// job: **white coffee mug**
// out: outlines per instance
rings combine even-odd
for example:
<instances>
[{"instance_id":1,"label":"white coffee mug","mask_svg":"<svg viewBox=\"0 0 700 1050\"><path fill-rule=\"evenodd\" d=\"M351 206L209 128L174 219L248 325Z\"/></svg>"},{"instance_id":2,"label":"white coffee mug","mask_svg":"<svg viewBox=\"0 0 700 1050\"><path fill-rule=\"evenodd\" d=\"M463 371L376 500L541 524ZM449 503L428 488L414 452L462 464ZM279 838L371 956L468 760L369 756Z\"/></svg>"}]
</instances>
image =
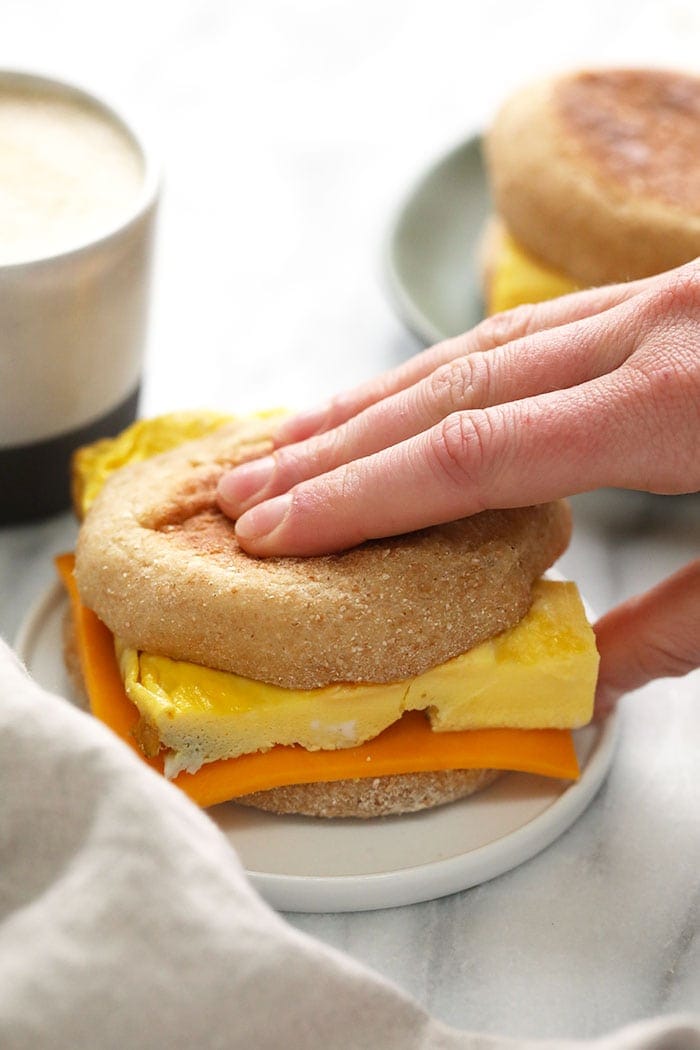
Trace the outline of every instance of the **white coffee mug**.
<instances>
[{"instance_id":1,"label":"white coffee mug","mask_svg":"<svg viewBox=\"0 0 700 1050\"><path fill-rule=\"evenodd\" d=\"M159 182L153 159L140 136L114 109L82 89L46 77L16 72L0 72L0 194L4 194L5 215L0 206L0 523L16 522L51 514L69 505L69 460L76 447L122 429L136 417L148 314L150 268Z\"/></svg>"}]
</instances>

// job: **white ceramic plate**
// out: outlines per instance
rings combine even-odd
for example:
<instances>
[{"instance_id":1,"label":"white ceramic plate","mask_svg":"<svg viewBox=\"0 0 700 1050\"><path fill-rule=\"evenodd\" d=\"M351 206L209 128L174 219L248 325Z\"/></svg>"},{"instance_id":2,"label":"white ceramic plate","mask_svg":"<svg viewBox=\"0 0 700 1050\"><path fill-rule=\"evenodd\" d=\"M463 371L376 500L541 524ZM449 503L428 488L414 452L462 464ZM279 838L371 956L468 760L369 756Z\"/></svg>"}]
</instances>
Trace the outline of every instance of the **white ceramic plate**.
<instances>
[{"instance_id":1,"label":"white ceramic plate","mask_svg":"<svg viewBox=\"0 0 700 1050\"><path fill-rule=\"evenodd\" d=\"M468 330L483 317L483 309L479 285L479 244L490 207L489 194L482 160L480 138L472 137L451 151L426 172L413 187L391 223L386 243L385 264L390 295L401 319L427 345Z\"/></svg>"},{"instance_id":2,"label":"white ceramic plate","mask_svg":"<svg viewBox=\"0 0 700 1050\"><path fill-rule=\"evenodd\" d=\"M279 817L229 803L214 807L208 812L232 842L258 891L276 908L283 911L316 912L367 910L411 904L459 891L506 872L545 848L567 829L591 801L609 769L615 746L616 726L614 718L602 726L591 726L574 734L583 775L576 784L521 774L508 774L477 796L422 813L393 818L325 821L307 818ZM48 591L22 625L15 647L39 684L76 702L62 659L61 622L67 602L59 583Z\"/></svg>"}]
</instances>

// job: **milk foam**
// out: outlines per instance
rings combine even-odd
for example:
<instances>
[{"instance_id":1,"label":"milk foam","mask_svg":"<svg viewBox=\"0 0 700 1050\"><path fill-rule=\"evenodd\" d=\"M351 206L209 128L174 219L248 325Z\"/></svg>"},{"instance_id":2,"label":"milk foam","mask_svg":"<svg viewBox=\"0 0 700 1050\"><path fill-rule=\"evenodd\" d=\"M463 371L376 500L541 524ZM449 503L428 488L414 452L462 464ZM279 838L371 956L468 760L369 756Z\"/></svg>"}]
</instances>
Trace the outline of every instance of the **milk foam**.
<instances>
[{"instance_id":1,"label":"milk foam","mask_svg":"<svg viewBox=\"0 0 700 1050\"><path fill-rule=\"evenodd\" d=\"M16 263L51 255L77 246L106 232L129 212L144 183L144 163L136 145L125 131L105 114L85 102L45 91L34 91L2 85L0 89L0 264Z\"/></svg>"}]
</instances>

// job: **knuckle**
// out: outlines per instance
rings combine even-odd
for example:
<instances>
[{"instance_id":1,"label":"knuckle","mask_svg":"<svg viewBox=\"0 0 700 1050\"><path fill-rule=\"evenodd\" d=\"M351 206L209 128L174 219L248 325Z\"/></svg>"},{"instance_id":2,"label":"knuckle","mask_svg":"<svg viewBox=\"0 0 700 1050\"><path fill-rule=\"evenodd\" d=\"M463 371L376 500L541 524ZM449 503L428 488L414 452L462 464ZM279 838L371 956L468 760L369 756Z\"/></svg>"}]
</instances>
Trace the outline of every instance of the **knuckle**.
<instances>
[{"instance_id":1,"label":"knuckle","mask_svg":"<svg viewBox=\"0 0 700 1050\"><path fill-rule=\"evenodd\" d=\"M489 440L490 428L486 414L481 412L454 412L434 429L432 447L436 472L442 480L446 479L450 484L461 488L466 485L478 486L479 480L483 475Z\"/></svg>"},{"instance_id":2,"label":"knuckle","mask_svg":"<svg viewBox=\"0 0 700 1050\"><path fill-rule=\"evenodd\" d=\"M338 488L340 500L343 503L348 502L352 503L356 499L360 486L359 467L354 463L346 466L340 473L338 480Z\"/></svg>"},{"instance_id":3,"label":"knuckle","mask_svg":"<svg viewBox=\"0 0 700 1050\"><path fill-rule=\"evenodd\" d=\"M644 650L638 654L638 661L644 678L649 680L660 677L681 677L695 669L698 657L697 653L677 646L665 640L657 639L649 641Z\"/></svg>"},{"instance_id":4,"label":"knuckle","mask_svg":"<svg viewBox=\"0 0 700 1050\"><path fill-rule=\"evenodd\" d=\"M290 465L298 459L298 453L294 451L294 446L282 446L272 451L272 457L274 461L275 475L285 474L289 471Z\"/></svg>"},{"instance_id":5,"label":"knuckle","mask_svg":"<svg viewBox=\"0 0 700 1050\"><path fill-rule=\"evenodd\" d=\"M662 321L666 324L672 324L681 319L689 316L697 318L700 313L700 258L676 270L664 275L649 291L646 298L646 317L652 321Z\"/></svg>"},{"instance_id":6,"label":"knuckle","mask_svg":"<svg viewBox=\"0 0 700 1050\"><path fill-rule=\"evenodd\" d=\"M439 405L443 412L453 412L478 406L488 399L488 393L490 385L490 370L487 355L477 352L456 359L437 368L431 375L428 382L431 399Z\"/></svg>"},{"instance_id":7,"label":"knuckle","mask_svg":"<svg viewBox=\"0 0 700 1050\"><path fill-rule=\"evenodd\" d=\"M461 358L439 366L429 377L428 384L431 397L445 412L455 411L465 406L465 402L468 397L471 384L471 369L468 358Z\"/></svg>"},{"instance_id":8,"label":"knuckle","mask_svg":"<svg viewBox=\"0 0 700 1050\"><path fill-rule=\"evenodd\" d=\"M355 399L351 393L343 392L334 394L327 403L327 412L324 422L324 429L334 428L347 419L355 411Z\"/></svg>"},{"instance_id":9,"label":"knuckle","mask_svg":"<svg viewBox=\"0 0 700 1050\"><path fill-rule=\"evenodd\" d=\"M293 446L277 448L273 454L274 462L274 472L272 480L273 484L277 487L286 485L296 480L299 470L299 464L300 460L299 453L295 451Z\"/></svg>"},{"instance_id":10,"label":"knuckle","mask_svg":"<svg viewBox=\"0 0 700 1050\"><path fill-rule=\"evenodd\" d=\"M700 260L696 259L673 274L669 278L669 285L673 299L679 306L696 314L700 311Z\"/></svg>"},{"instance_id":11,"label":"knuckle","mask_svg":"<svg viewBox=\"0 0 700 1050\"><path fill-rule=\"evenodd\" d=\"M319 490L316 495L319 516L326 516L330 513L342 522L347 546L354 546L361 543L368 538L366 516L362 510L367 501L367 480L361 460L343 466L328 476L328 483Z\"/></svg>"},{"instance_id":12,"label":"knuckle","mask_svg":"<svg viewBox=\"0 0 700 1050\"><path fill-rule=\"evenodd\" d=\"M492 349L537 331L541 326L538 322L540 311L536 304L522 304L510 310L494 314L482 321L474 330L475 343L482 349Z\"/></svg>"},{"instance_id":13,"label":"knuckle","mask_svg":"<svg viewBox=\"0 0 700 1050\"><path fill-rule=\"evenodd\" d=\"M283 446L275 451L276 470L275 475L277 481L290 483L303 476L311 476L321 474L332 468L340 461L345 439L344 434L346 429L342 426L309 438L299 445Z\"/></svg>"},{"instance_id":14,"label":"knuckle","mask_svg":"<svg viewBox=\"0 0 700 1050\"><path fill-rule=\"evenodd\" d=\"M686 320L664 327L643 339L636 353L632 354L620 371L620 405L625 411L626 426L643 437L636 454L646 463L648 487L655 491L677 492L690 491L700 483L700 461L697 456L697 435L700 424L700 357L697 353L698 321Z\"/></svg>"}]
</instances>

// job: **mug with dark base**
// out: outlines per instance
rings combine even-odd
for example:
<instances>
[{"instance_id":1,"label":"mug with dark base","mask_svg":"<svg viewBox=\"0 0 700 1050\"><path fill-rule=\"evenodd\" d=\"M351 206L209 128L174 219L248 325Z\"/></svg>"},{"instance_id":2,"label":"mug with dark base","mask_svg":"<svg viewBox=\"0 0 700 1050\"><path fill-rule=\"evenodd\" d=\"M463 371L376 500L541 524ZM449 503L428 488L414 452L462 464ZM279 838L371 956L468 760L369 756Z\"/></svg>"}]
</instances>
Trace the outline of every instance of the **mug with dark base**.
<instances>
[{"instance_id":1,"label":"mug with dark base","mask_svg":"<svg viewBox=\"0 0 700 1050\"><path fill-rule=\"evenodd\" d=\"M66 509L70 502L70 458L78 446L117 432L136 418L146 333L153 234L159 182L142 140L109 106L76 87L32 74L0 72L0 339L0 525L28 521Z\"/></svg>"}]
</instances>

